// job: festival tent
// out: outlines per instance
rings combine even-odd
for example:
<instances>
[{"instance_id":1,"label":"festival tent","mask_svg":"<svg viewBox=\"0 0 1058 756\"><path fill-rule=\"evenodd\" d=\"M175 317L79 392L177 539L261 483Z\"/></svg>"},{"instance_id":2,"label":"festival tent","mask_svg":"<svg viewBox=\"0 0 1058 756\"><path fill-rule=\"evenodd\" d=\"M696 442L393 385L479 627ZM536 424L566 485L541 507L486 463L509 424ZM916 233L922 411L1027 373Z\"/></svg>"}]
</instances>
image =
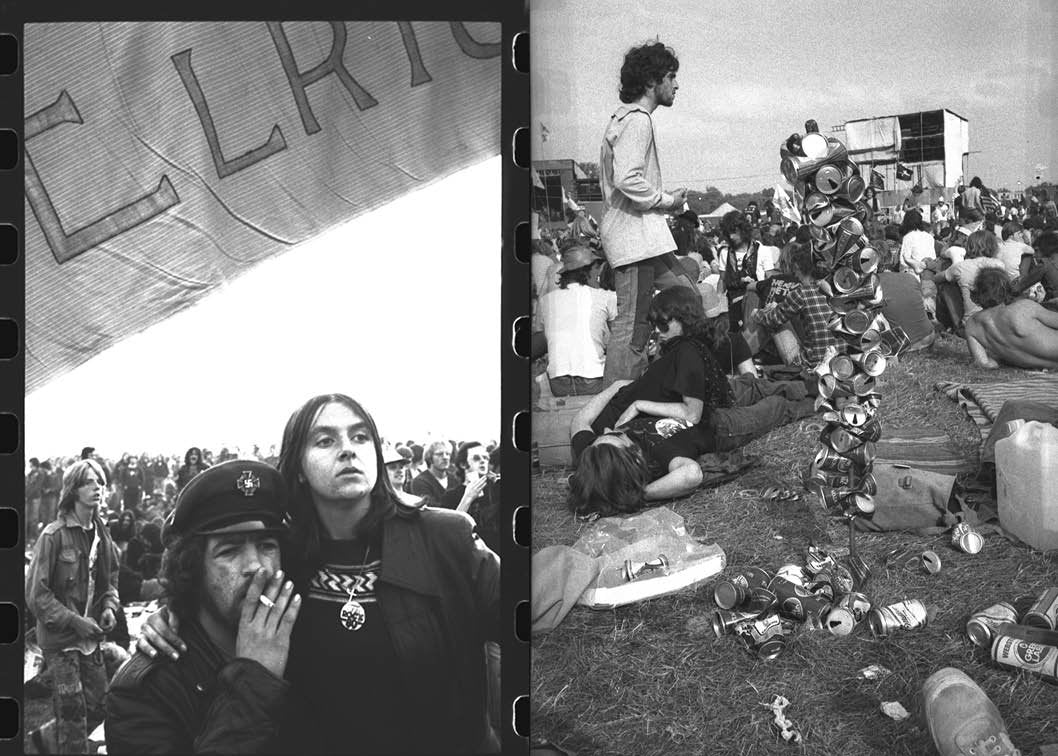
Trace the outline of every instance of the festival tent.
<instances>
[{"instance_id":1,"label":"festival tent","mask_svg":"<svg viewBox=\"0 0 1058 756\"><path fill-rule=\"evenodd\" d=\"M699 215L699 219L718 219L729 212L738 209L726 202L724 202L710 213L701 215Z\"/></svg>"},{"instance_id":2,"label":"festival tent","mask_svg":"<svg viewBox=\"0 0 1058 756\"><path fill-rule=\"evenodd\" d=\"M268 258L500 152L500 47L499 23L392 22L85 23L27 24L24 37L26 334L26 391L32 392L121 341L181 311ZM372 254L377 250L353 249L348 254Z\"/></svg>"}]
</instances>

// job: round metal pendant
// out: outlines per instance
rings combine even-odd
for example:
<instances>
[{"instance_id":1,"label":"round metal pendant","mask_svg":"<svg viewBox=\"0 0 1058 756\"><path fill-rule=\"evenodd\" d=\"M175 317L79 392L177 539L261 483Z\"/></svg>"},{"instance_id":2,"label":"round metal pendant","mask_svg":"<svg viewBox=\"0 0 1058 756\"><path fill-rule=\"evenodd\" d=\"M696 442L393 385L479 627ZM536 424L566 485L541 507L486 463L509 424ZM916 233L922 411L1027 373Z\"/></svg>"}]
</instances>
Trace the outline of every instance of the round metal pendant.
<instances>
[{"instance_id":1,"label":"round metal pendant","mask_svg":"<svg viewBox=\"0 0 1058 756\"><path fill-rule=\"evenodd\" d=\"M357 631L363 626L366 620L366 612L362 605L358 602L350 599L341 607L339 618L341 625L346 629L352 631Z\"/></svg>"}]
</instances>

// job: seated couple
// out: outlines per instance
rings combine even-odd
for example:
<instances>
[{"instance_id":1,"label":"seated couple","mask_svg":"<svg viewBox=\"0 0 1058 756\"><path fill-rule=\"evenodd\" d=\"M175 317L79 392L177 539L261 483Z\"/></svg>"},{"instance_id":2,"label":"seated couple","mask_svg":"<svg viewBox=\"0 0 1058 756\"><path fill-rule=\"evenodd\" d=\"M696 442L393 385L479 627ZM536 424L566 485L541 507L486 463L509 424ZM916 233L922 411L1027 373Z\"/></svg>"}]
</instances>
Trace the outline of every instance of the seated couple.
<instances>
[{"instance_id":1,"label":"seated couple","mask_svg":"<svg viewBox=\"0 0 1058 756\"><path fill-rule=\"evenodd\" d=\"M799 381L766 381L747 374L728 380L710 349L701 298L694 290L677 287L660 292L651 303L649 318L659 334L661 354L637 381L616 381L584 406L571 423L572 458L576 470L569 480L569 504L576 514L607 516L635 512L647 504L688 494L702 482L702 473L696 458L705 453L731 451L790 421L814 414L814 401L807 397L807 386ZM657 427L660 418L675 420Z\"/></svg>"}]
</instances>

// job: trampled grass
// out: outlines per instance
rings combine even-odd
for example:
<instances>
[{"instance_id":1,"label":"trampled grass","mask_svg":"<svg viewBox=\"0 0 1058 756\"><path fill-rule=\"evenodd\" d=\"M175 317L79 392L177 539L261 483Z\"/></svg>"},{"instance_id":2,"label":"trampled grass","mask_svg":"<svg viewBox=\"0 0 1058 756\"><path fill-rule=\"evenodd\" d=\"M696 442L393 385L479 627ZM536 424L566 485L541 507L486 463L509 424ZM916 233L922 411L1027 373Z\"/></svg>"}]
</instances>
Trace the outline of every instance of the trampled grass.
<instances>
[{"instance_id":1,"label":"trampled grass","mask_svg":"<svg viewBox=\"0 0 1058 756\"><path fill-rule=\"evenodd\" d=\"M1015 744L1027 755L1043 744L1058 743L1058 688L1031 674L998 665L967 639L964 625L972 611L1058 584L1058 554L1041 554L991 533L979 555L964 554L951 546L948 534L930 537L901 533L857 534L857 549L874 570L866 591L876 606L910 598L937 605L938 613L928 627L875 640L864 626L842 639L823 631L801 630L776 661L759 661L731 637L716 639L711 628L713 580L679 593L609 611L573 610L553 632L533 639L531 688L532 736L578 754L660 755L665 754L927 754L936 752L921 712L921 685L931 673L945 666L959 667L974 679L999 707ZM776 503L738 497L740 490L778 485L792 488L815 452L817 431L803 421L784 427L746 447L760 462L735 481L668 503L698 540L717 543L726 551L729 569L753 564L772 569L789 562L801 563L808 540L838 548L849 545L844 521L828 516L811 495L799 502ZM963 341L949 336L928 353L907 356L883 374L882 425L941 428L976 464L979 433L960 407L932 389L936 381L988 382L1018 375L1019 370L984 371L972 367ZM533 549L575 542L583 528L565 509L565 470L551 469L533 477ZM882 565L885 554L900 547L913 555L930 548L941 556L942 571L932 576L916 566ZM777 693L791 700L786 714L804 738L800 746L782 741L767 705ZM899 701L912 715L904 721L891 720L879 707L886 701ZM876 681L862 678L858 671L875 663L890 672Z\"/></svg>"}]
</instances>

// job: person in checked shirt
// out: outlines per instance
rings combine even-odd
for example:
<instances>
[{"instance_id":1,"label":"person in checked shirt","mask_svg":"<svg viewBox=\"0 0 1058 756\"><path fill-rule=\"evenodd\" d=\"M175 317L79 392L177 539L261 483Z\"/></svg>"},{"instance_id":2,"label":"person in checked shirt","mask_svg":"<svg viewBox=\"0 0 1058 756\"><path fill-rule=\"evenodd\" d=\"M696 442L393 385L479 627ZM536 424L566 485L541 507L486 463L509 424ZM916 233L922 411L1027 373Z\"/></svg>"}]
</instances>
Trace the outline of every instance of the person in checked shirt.
<instances>
[{"instance_id":1,"label":"person in checked shirt","mask_svg":"<svg viewBox=\"0 0 1058 756\"><path fill-rule=\"evenodd\" d=\"M827 326L831 311L827 298L818 288L811 248L809 244L799 244L791 250L790 259L793 270L798 279L798 284L792 287L783 301L772 307L762 310L754 310L752 317L756 322L772 330L776 330L795 316L799 317L802 327L801 361L805 366L813 368L821 362L829 347L833 346L840 352L844 352L844 345Z\"/></svg>"}]
</instances>

